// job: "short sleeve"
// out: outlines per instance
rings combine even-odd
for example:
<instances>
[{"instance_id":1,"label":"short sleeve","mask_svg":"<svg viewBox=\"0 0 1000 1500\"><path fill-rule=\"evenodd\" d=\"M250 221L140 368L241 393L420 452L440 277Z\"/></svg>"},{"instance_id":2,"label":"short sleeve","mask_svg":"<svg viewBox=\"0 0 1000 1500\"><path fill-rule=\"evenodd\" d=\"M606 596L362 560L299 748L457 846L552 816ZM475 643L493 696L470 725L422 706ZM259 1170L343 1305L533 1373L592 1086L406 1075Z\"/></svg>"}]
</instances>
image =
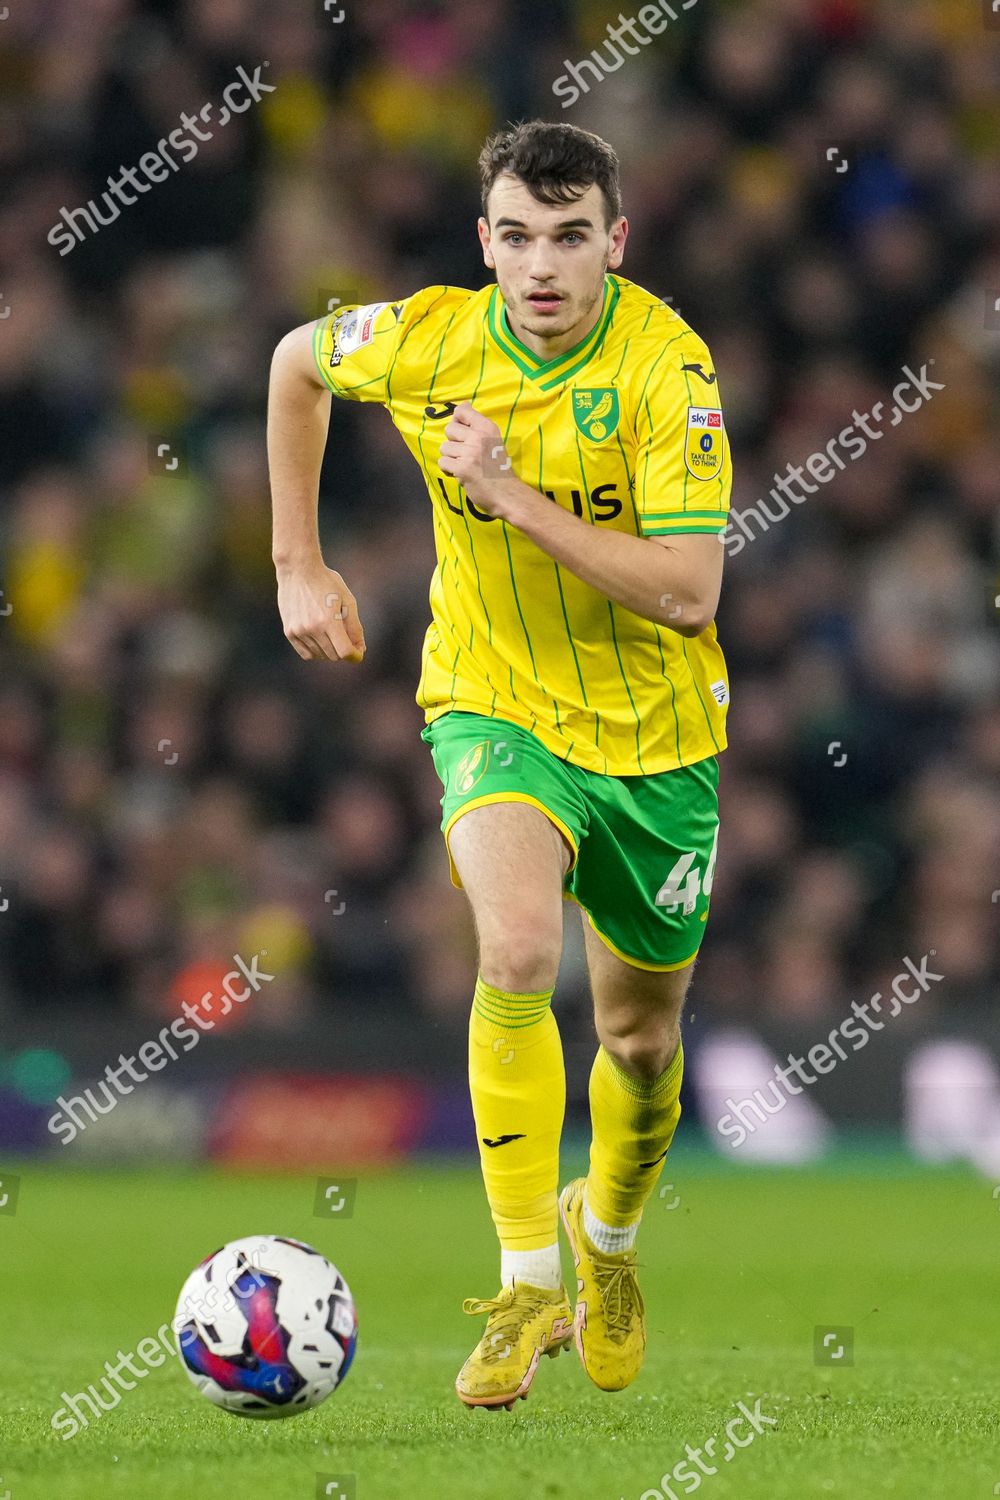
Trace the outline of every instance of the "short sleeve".
<instances>
[{"instance_id":1,"label":"short sleeve","mask_svg":"<svg viewBox=\"0 0 1000 1500\"><path fill-rule=\"evenodd\" d=\"M346 306L338 309L316 323L313 336L314 357L321 376L327 386L338 396L353 400L384 403L387 395L387 380L397 352L406 304L405 300Z\"/></svg>"},{"instance_id":2,"label":"short sleeve","mask_svg":"<svg viewBox=\"0 0 1000 1500\"><path fill-rule=\"evenodd\" d=\"M678 354L672 348L662 360L662 372L654 369L640 399L636 417L638 448L636 464L636 503L642 535L664 536L676 533L705 532L722 533L728 522L732 477L730 453L716 375L708 351L701 343Z\"/></svg>"}]
</instances>

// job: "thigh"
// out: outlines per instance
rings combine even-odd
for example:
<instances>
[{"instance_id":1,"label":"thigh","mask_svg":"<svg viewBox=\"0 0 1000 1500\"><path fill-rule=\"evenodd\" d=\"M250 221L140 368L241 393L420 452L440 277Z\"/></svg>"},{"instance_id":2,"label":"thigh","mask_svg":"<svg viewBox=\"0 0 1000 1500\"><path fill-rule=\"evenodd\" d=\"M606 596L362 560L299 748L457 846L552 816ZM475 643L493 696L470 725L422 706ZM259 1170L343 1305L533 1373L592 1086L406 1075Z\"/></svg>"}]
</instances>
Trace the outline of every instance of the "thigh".
<instances>
[{"instance_id":1,"label":"thigh","mask_svg":"<svg viewBox=\"0 0 1000 1500\"><path fill-rule=\"evenodd\" d=\"M424 732L444 787L442 826L448 850L453 883L467 890L482 945L516 941L523 946L527 934L561 946L563 883L575 860L587 810L566 768L530 732L506 721L455 711L432 723Z\"/></svg>"},{"instance_id":2,"label":"thigh","mask_svg":"<svg viewBox=\"0 0 1000 1500\"><path fill-rule=\"evenodd\" d=\"M555 985L562 953L562 883L570 855L561 834L537 808L519 803L494 803L469 810L451 829L450 850L472 908L477 936L480 972L484 980L502 990L521 994L552 990Z\"/></svg>"}]
</instances>

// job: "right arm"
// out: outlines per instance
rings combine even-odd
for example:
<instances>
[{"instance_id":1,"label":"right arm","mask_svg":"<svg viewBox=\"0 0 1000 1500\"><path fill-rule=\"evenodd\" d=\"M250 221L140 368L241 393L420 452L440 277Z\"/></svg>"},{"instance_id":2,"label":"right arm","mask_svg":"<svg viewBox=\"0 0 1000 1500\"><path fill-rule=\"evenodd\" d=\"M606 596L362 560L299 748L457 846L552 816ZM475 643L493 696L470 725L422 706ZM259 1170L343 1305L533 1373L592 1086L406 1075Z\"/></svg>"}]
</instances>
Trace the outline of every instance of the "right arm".
<instances>
[{"instance_id":1,"label":"right arm","mask_svg":"<svg viewBox=\"0 0 1000 1500\"><path fill-rule=\"evenodd\" d=\"M355 598L339 573L325 566L320 547L317 515L320 474L327 437L332 396L319 376L312 352L313 324L294 329L278 344L272 361L268 405L267 443L273 512L273 557L278 583L278 605L285 635L302 660L361 661L366 649Z\"/></svg>"}]
</instances>

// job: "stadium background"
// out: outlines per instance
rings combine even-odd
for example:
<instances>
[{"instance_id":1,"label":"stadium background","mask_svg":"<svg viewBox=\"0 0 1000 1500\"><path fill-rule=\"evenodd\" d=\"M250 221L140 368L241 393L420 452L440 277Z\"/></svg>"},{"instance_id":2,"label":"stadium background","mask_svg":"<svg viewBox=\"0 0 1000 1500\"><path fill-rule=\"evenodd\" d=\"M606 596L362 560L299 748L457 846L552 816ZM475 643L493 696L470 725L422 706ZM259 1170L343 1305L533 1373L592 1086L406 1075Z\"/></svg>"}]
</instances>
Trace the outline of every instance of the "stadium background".
<instances>
[{"instance_id":1,"label":"stadium background","mask_svg":"<svg viewBox=\"0 0 1000 1500\"><path fill-rule=\"evenodd\" d=\"M909 1131L926 1152L1000 1162L1000 1091L996 1073L1000 903L1000 448L996 389L1000 359L999 22L986 3L702 0L564 111L551 83L605 40L615 10L582 1L290 3L12 0L0 33L0 526L3 540L0 703L0 1143L10 1152L197 1158L335 1169L422 1146L470 1147L463 1049L476 958L464 898L451 889L437 824L439 791L413 702L433 555L425 492L385 413L335 401L320 501L325 555L357 592L369 648L362 669L301 663L283 638L275 603L263 430L269 355L283 332L340 302L398 297L435 282L482 286L475 160L485 133L512 118L566 119L606 135L620 153L630 233L623 273L671 302L713 348L735 457L734 510L744 510L912 371L927 365L945 388L728 561L717 625L734 688L721 775L722 829L711 921L689 1001L687 1119L711 1125L711 1093L762 1082L774 1060L814 1042L924 953L945 977L803 1103L849 1130ZM221 980L233 956L263 952L274 979L184 1057L61 1150L45 1128L54 1097L78 1092ZM113 221L62 257L46 239L51 227L231 82L266 61L271 91ZM556 1006L569 1057L573 1122L583 1122L592 1034L576 912L571 910ZM827 1137L797 1122L760 1155L811 1154Z\"/></svg>"}]
</instances>

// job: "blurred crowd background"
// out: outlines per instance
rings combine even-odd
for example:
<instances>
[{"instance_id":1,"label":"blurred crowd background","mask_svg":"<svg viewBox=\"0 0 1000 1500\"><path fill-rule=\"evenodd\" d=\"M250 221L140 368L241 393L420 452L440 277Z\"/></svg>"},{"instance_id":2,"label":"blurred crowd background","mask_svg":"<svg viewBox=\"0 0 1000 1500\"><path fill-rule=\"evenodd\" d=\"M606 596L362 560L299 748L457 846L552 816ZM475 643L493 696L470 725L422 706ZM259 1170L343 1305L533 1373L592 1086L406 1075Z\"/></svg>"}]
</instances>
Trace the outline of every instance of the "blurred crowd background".
<instances>
[{"instance_id":1,"label":"blurred crowd background","mask_svg":"<svg viewBox=\"0 0 1000 1500\"><path fill-rule=\"evenodd\" d=\"M669 300L712 347L735 459L734 509L754 505L789 464L801 464L922 364L945 387L787 517L728 558L718 628L731 676L730 747L721 758L722 827L712 915L690 1002L703 1019L837 1018L931 948L947 980L921 1007L973 1015L996 999L1000 977L1000 385L1000 32L972 0L700 0L565 111L552 81L604 42L619 10L586 0L347 0L11 1L0 29L0 911L0 1011L167 1014L208 964L265 949L280 980L239 1015L242 1026L291 1031L354 1006L464 1029L476 968L465 899L451 888L438 827L439 793L414 700L434 552L425 490L385 411L335 401L320 504L325 554L357 593L369 647L363 667L301 663L283 637L274 599L263 428L269 357L282 333L340 301L392 299L433 283L483 286L475 157L486 134L511 119L564 119L603 134L620 153L630 234L623 274ZM274 91L211 136L194 158L64 257L46 240L62 209L83 205L180 122L263 62ZM590 1034L577 912L572 907L559 999L566 1034Z\"/></svg>"}]
</instances>

